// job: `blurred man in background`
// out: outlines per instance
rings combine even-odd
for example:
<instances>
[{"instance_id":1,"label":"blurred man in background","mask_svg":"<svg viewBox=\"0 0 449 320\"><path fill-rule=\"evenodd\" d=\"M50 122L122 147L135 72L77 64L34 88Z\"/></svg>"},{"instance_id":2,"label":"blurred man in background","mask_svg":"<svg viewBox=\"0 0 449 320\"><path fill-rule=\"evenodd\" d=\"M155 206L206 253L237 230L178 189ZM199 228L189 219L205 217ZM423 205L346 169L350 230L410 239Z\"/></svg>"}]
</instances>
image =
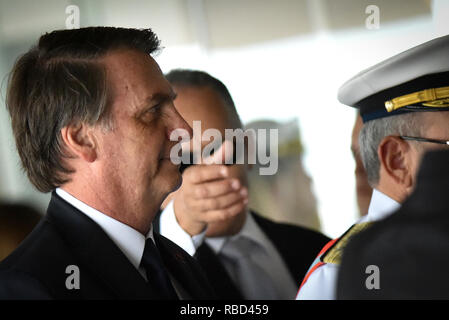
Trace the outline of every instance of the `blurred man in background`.
<instances>
[{"instance_id":1,"label":"blurred man in background","mask_svg":"<svg viewBox=\"0 0 449 320\"><path fill-rule=\"evenodd\" d=\"M170 197L171 201L162 212L159 223L161 233L182 247L200 263L211 281L219 297L225 299L292 299L296 291L296 282L303 277L309 265L322 245L329 239L321 234L298 226L276 223L264 218L248 209L248 183L247 172L250 166L246 163L227 166L215 164L209 165L193 165L184 170L182 187ZM177 94L175 105L178 111L191 126L194 121L201 121L202 131L212 128L218 129L223 137L225 129L241 129L242 125L230 95L223 83L204 72L185 70L175 70L166 75ZM203 146L210 141L203 141Z\"/></svg>"},{"instance_id":2,"label":"blurred man in background","mask_svg":"<svg viewBox=\"0 0 449 320\"><path fill-rule=\"evenodd\" d=\"M259 120L250 122L245 125L245 129L266 130L266 135L262 139L269 142L269 130L277 130L279 146L278 151L278 171L273 175L263 175L259 174L259 168L263 166L258 163L254 164L248 172L249 184L249 207L260 214L275 221L303 226L315 230L320 230L320 221L317 208L317 200L313 191L313 181L306 171L303 164L304 149L299 130L298 120L297 118L287 121L281 122L270 120ZM266 154L269 154L270 144L265 142ZM260 135L257 140L256 144L260 145L261 139Z\"/></svg>"}]
</instances>

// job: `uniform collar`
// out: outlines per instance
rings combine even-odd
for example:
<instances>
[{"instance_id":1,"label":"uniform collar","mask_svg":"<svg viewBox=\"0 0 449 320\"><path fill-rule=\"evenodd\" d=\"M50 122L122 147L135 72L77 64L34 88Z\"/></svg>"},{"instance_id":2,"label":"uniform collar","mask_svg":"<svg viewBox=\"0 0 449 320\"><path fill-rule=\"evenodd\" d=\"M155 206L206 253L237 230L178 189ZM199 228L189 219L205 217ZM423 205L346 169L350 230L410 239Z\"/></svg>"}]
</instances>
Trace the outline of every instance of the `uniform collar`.
<instances>
[{"instance_id":1,"label":"uniform collar","mask_svg":"<svg viewBox=\"0 0 449 320\"><path fill-rule=\"evenodd\" d=\"M154 243L153 229L152 225L150 230L146 236L142 235L141 233L129 226L91 207L85 203L79 200L61 188L57 188L56 191L57 195L86 215L99 225L108 236L112 240L128 259L136 269L139 269L140 263L143 255L146 239L151 238Z\"/></svg>"},{"instance_id":2,"label":"uniform collar","mask_svg":"<svg viewBox=\"0 0 449 320\"><path fill-rule=\"evenodd\" d=\"M373 188L373 192L368 211L367 215L360 220L360 222L367 222L380 220L388 216L397 210L401 205L396 201L389 197L383 193Z\"/></svg>"}]
</instances>

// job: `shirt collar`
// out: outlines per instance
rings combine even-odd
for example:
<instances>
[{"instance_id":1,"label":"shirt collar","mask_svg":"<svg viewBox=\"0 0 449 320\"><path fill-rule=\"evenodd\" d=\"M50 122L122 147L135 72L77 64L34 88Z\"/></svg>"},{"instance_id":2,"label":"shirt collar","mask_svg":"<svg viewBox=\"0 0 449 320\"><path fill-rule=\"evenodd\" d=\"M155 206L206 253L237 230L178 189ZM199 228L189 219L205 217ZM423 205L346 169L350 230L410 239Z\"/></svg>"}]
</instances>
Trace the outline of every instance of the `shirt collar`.
<instances>
[{"instance_id":1,"label":"shirt collar","mask_svg":"<svg viewBox=\"0 0 449 320\"><path fill-rule=\"evenodd\" d=\"M361 222L375 221L380 220L388 216L394 212L400 207L400 203L394 200L383 193L373 188L373 192L369 207L368 212L366 216L362 218Z\"/></svg>"},{"instance_id":2,"label":"shirt collar","mask_svg":"<svg viewBox=\"0 0 449 320\"><path fill-rule=\"evenodd\" d=\"M269 241L256 222L251 214L247 212L246 218L241 230L236 234L232 236L226 237L222 237L206 238L206 242L212 249L216 254L219 254L226 242L235 240L240 237L244 237L248 238L252 240L261 246L266 250L268 246Z\"/></svg>"},{"instance_id":3,"label":"shirt collar","mask_svg":"<svg viewBox=\"0 0 449 320\"><path fill-rule=\"evenodd\" d=\"M153 229L152 225L146 236L142 235L141 233L129 226L91 207L73 196L61 188L57 188L56 192L59 196L86 215L99 225L103 230L125 255L134 266L138 270L143 255L146 239L151 238L154 243Z\"/></svg>"}]
</instances>

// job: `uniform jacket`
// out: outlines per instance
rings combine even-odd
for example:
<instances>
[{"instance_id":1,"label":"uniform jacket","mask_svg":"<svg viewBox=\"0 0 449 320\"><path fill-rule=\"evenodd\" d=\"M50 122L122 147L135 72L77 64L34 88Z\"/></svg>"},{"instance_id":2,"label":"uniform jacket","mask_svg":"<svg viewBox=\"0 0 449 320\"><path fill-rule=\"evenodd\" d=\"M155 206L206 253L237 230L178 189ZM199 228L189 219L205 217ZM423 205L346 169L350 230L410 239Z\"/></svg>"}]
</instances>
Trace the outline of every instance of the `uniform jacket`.
<instances>
[{"instance_id":1,"label":"uniform jacket","mask_svg":"<svg viewBox=\"0 0 449 320\"><path fill-rule=\"evenodd\" d=\"M310 268L302 282L297 295L297 300L332 300L336 299L336 285L342 254L345 250L346 246L353 237L365 229L370 227L374 221L377 221L391 214L399 208L400 204L378 190L374 189L368 211L369 212L341 236L331 241L322 249Z\"/></svg>"}]
</instances>

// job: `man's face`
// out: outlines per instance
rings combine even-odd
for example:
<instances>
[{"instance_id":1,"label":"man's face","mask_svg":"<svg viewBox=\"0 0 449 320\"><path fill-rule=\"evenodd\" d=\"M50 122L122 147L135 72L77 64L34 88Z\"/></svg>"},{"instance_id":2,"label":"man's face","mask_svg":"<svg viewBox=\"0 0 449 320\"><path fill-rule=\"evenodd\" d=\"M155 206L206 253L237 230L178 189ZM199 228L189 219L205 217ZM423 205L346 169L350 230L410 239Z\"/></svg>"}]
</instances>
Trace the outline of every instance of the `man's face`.
<instances>
[{"instance_id":1,"label":"man's face","mask_svg":"<svg viewBox=\"0 0 449 320\"><path fill-rule=\"evenodd\" d=\"M219 130L223 138L225 135L225 129L234 129L229 113L228 109L221 97L212 89L208 87L179 87L175 86L174 88L177 94L175 105L177 110L190 126L193 126L193 121L201 121L201 126L202 132L211 128ZM206 236L210 237L228 235L238 232L244 221L247 207L242 212L224 221L217 223L209 223ZM247 168L247 164L240 165L232 165L228 167L229 171L229 177L238 179L243 186L248 187ZM207 145L212 141L202 141L202 147Z\"/></svg>"},{"instance_id":2,"label":"man's face","mask_svg":"<svg viewBox=\"0 0 449 320\"><path fill-rule=\"evenodd\" d=\"M107 182L109 197L112 197L113 207L109 210L118 216L122 215L125 210L139 220L146 219L150 222L166 195L176 189L181 184L181 177L178 166L173 164L169 159L170 149L176 142L169 141L170 132L177 128L182 128L191 133L191 129L180 116L173 105L174 93L170 85L165 79L157 64L150 56L137 51L129 50L118 50L108 54L102 60L106 67L108 83L110 90L111 110L113 122L113 129L109 131L98 129L98 166L97 170Z\"/></svg>"}]
</instances>

